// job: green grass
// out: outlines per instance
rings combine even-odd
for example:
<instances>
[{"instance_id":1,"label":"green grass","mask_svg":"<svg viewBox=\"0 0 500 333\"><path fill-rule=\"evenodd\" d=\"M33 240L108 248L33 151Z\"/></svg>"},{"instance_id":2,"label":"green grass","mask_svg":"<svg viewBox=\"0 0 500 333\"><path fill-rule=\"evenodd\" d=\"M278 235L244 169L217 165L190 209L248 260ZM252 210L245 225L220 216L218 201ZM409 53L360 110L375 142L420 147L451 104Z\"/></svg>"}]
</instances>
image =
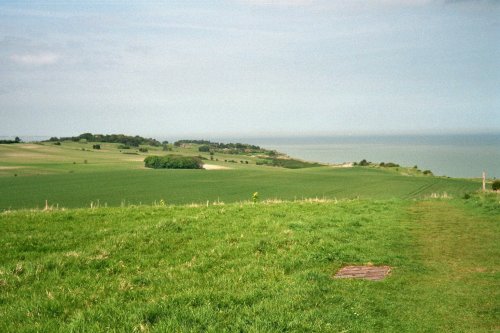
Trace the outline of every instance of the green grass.
<instances>
[{"instance_id":1,"label":"green grass","mask_svg":"<svg viewBox=\"0 0 500 333\"><path fill-rule=\"evenodd\" d=\"M126 152L138 155L125 154L118 149L116 144L101 144L101 150L92 150L92 144L64 142L59 147L49 143L38 144L0 145L0 210L43 207L46 199L50 205L62 207L87 207L98 201L100 205L117 206L133 204L151 204L162 199L169 203L182 204L195 202L202 203L217 201L234 202L249 200L254 192L258 192L263 199L277 198L290 200L315 197L326 198L373 198L378 199L401 198L423 198L435 193L441 194L445 192L454 197L461 197L463 193L478 190L480 182L464 179L451 179L409 174L405 168L377 168L367 167L345 168L319 167L293 170L281 168L255 165L259 158L254 156L214 155L214 161L208 160L204 162L232 168L228 170L153 170L144 168L143 159L149 155L165 154L198 155L197 147L176 149L172 152L162 152L161 148L149 147L149 153L139 153L136 148ZM225 159L237 159L239 163L223 163ZM202 154L204 158L209 158L209 154ZM249 162L239 164L240 160Z\"/></svg>"},{"instance_id":2,"label":"green grass","mask_svg":"<svg viewBox=\"0 0 500 333\"><path fill-rule=\"evenodd\" d=\"M229 331L268 332L492 332L499 326L499 282L500 207L498 195L490 198L473 196L470 200L353 200L334 202L314 202L238 204L191 207L183 206L76 209L61 211L26 211L5 212L0 215L0 332L168 332ZM393 266L392 275L380 282L332 279L332 275L343 265L369 263Z\"/></svg>"}]
</instances>

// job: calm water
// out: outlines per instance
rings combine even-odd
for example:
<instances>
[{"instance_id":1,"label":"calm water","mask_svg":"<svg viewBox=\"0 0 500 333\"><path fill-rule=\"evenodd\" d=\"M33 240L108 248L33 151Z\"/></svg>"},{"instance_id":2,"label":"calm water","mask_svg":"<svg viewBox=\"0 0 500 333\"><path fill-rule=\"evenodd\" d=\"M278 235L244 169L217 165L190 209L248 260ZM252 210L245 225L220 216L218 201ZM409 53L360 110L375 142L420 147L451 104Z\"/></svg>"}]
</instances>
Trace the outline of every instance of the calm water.
<instances>
[{"instance_id":1,"label":"calm water","mask_svg":"<svg viewBox=\"0 0 500 333\"><path fill-rule=\"evenodd\" d=\"M393 162L406 166L412 166L416 165L423 170L428 169L432 170L434 174L455 177L480 177L484 169L489 177L500 178L500 133L498 134L474 135L445 135L423 136L353 136L287 138L245 139L250 143L256 144L285 153L291 156L307 160L329 163L338 163L356 161L364 159L375 162Z\"/></svg>"}]
</instances>

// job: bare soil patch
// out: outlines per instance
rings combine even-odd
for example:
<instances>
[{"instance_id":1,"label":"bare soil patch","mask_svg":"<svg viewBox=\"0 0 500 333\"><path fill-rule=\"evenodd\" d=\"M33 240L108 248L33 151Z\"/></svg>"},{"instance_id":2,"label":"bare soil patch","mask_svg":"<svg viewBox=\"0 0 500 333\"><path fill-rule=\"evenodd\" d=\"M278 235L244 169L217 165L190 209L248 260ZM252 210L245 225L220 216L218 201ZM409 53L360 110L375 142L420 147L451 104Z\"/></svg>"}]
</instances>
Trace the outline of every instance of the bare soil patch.
<instances>
[{"instance_id":1,"label":"bare soil patch","mask_svg":"<svg viewBox=\"0 0 500 333\"><path fill-rule=\"evenodd\" d=\"M224 166L209 164L204 164L203 167L206 170L226 170L231 169L231 168Z\"/></svg>"},{"instance_id":2,"label":"bare soil patch","mask_svg":"<svg viewBox=\"0 0 500 333\"><path fill-rule=\"evenodd\" d=\"M347 162L349 163L336 164L332 164L331 167L336 168L352 168L353 166L353 162Z\"/></svg>"}]
</instances>

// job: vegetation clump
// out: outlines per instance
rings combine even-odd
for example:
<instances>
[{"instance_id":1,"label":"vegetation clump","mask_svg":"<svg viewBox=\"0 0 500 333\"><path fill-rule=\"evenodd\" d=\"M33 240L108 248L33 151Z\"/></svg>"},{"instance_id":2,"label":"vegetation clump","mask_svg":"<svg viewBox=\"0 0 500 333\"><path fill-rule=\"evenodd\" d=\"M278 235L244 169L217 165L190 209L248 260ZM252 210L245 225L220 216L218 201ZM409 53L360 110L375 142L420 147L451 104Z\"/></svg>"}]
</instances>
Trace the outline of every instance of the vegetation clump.
<instances>
[{"instance_id":1,"label":"vegetation clump","mask_svg":"<svg viewBox=\"0 0 500 333\"><path fill-rule=\"evenodd\" d=\"M210 146L208 145L203 145L201 146L197 149L201 152L210 152Z\"/></svg>"},{"instance_id":2,"label":"vegetation clump","mask_svg":"<svg viewBox=\"0 0 500 333\"><path fill-rule=\"evenodd\" d=\"M145 167L157 169L202 169L203 165L202 160L198 157L191 156L171 155L167 155L165 156L149 156L144 159Z\"/></svg>"},{"instance_id":3,"label":"vegetation clump","mask_svg":"<svg viewBox=\"0 0 500 333\"><path fill-rule=\"evenodd\" d=\"M368 166L370 165L370 161L369 163L366 159L361 160L358 164L360 166Z\"/></svg>"},{"instance_id":4,"label":"vegetation clump","mask_svg":"<svg viewBox=\"0 0 500 333\"><path fill-rule=\"evenodd\" d=\"M78 136L74 137L63 137L59 138L55 137L51 137L48 141L50 142L57 141L68 141L81 142L82 140L85 142L97 142L116 143L120 143L129 146L137 147L140 145L161 146L161 143L155 139L151 138L146 138L139 136L130 136L122 134L107 134L105 135L101 134L83 133Z\"/></svg>"},{"instance_id":5,"label":"vegetation clump","mask_svg":"<svg viewBox=\"0 0 500 333\"><path fill-rule=\"evenodd\" d=\"M255 145L239 143L228 143L212 142L208 140L179 140L174 143L174 147L180 147L193 144L198 145L202 145L198 148L200 152L210 152L208 151L230 154L261 154L269 156L273 156L277 155L277 152L273 150L268 150Z\"/></svg>"},{"instance_id":6,"label":"vegetation clump","mask_svg":"<svg viewBox=\"0 0 500 333\"><path fill-rule=\"evenodd\" d=\"M492 183L492 190L496 191L500 190L500 180L494 180Z\"/></svg>"},{"instance_id":7,"label":"vegetation clump","mask_svg":"<svg viewBox=\"0 0 500 333\"><path fill-rule=\"evenodd\" d=\"M386 162L388 163L382 162L378 165L381 167L400 167L400 165L392 162Z\"/></svg>"},{"instance_id":8,"label":"vegetation clump","mask_svg":"<svg viewBox=\"0 0 500 333\"><path fill-rule=\"evenodd\" d=\"M322 166L321 164L317 163L308 162L294 159L272 158L266 158L256 162L257 165L264 165L294 169L317 167Z\"/></svg>"},{"instance_id":9,"label":"vegetation clump","mask_svg":"<svg viewBox=\"0 0 500 333\"><path fill-rule=\"evenodd\" d=\"M21 143L22 141L19 137L15 137L15 139L13 140L0 140L0 144L10 144Z\"/></svg>"}]
</instances>

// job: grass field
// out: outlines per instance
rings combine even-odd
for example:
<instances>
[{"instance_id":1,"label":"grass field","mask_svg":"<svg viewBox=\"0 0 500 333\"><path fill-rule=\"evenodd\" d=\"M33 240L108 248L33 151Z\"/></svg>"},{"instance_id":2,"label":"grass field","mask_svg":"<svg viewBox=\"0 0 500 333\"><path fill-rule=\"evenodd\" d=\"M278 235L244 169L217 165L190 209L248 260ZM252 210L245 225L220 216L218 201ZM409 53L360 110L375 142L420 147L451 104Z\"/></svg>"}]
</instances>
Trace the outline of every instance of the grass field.
<instances>
[{"instance_id":1,"label":"grass field","mask_svg":"<svg viewBox=\"0 0 500 333\"><path fill-rule=\"evenodd\" d=\"M140 153L135 149L119 151L116 144L101 144L102 150L92 150L92 143L63 142L61 146L56 146L51 143L0 145L0 209L43 208L47 199L49 205L63 207L88 207L96 204L104 206L150 205L161 200L174 204L199 203L222 201L227 203L249 200L254 192L258 192L263 200L276 198L290 200L306 198L372 198L379 199L402 198L423 198L434 194L447 194L457 198L480 187L479 181L423 176L408 168L372 168L368 167L336 168L329 166L294 170L267 166L257 166L258 157L252 156L215 154L213 161L208 160L204 162L229 168L225 170L153 170L144 168L143 161L148 154L167 154L159 148L148 147L149 153ZM191 155L200 154L195 147L175 148L173 153ZM205 152L202 156L208 159L209 155ZM238 163L223 162L233 160Z\"/></svg>"},{"instance_id":2,"label":"grass field","mask_svg":"<svg viewBox=\"0 0 500 333\"><path fill-rule=\"evenodd\" d=\"M499 306L500 204L498 195L487 197L474 195L471 199L381 200L351 200L324 202L233 204L190 207L186 206L138 207L3 212L0 216L0 241L2 252L0 259L0 332L197 332L202 331L219 332L492 332L499 328ZM369 264L392 266L392 274L382 282L332 279L332 275L345 264Z\"/></svg>"}]
</instances>

